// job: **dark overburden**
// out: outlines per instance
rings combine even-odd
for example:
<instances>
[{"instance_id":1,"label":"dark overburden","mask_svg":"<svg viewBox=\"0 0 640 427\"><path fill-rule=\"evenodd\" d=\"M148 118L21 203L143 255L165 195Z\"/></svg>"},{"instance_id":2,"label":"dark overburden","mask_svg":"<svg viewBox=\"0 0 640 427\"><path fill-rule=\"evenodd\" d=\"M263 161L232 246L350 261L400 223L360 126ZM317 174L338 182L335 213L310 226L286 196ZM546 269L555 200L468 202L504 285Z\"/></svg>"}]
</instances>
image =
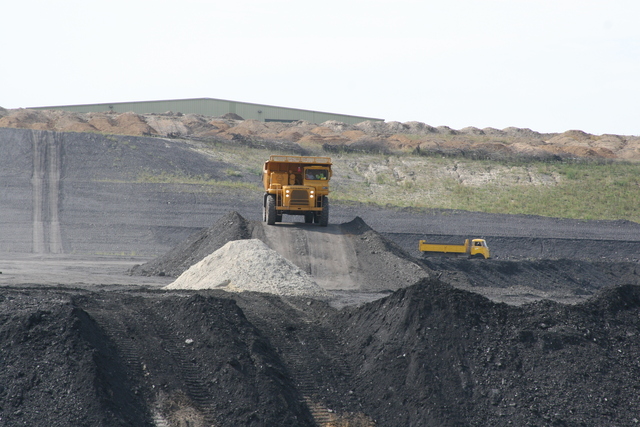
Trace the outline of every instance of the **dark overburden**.
<instances>
[{"instance_id":1,"label":"dark overburden","mask_svg":"<svg viewBox=\"0 0 640 427\"><path fill-rule=\"evenodd\" d=\"M476 294L452 288L436 280L427 280L377 301L341 311L319 301L248 293L131 291L101 292L3 288L0 293L1 342L0 401L1 425L57 426L76 425L108 426L127 425L287 425L296 426L339 421L352 425L416 426L493 425L633 425L638 421L640 360L640 286L611 287L585 303L569 306L547 301L516 307L492 302Z\"/></svg>"}]
</instances>

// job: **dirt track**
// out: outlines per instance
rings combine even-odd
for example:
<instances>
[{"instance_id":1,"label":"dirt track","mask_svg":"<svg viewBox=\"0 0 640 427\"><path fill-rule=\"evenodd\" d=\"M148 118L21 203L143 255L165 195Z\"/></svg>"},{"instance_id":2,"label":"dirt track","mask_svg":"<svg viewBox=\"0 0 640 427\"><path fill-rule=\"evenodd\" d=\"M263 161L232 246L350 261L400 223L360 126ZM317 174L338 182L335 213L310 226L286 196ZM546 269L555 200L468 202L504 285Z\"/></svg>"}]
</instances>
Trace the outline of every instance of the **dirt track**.
<instances>
[{"instance_id":1,"label":"dirt track","mask_svg":"<svg viewBox=\"0 0 640 427\"><path fill-rule=\"evenodd\" d=\"M369 241L370 237L363 234L362 223L355 222L338 225L331 225L325 228L309 224L293 223L284 223L275 228L258 223L254 235L264 237L265 243L298 266L312 275L318 284L329 290L381 291L408 286L416 282L419 278L428 276L416 263L385 251L376 252L374 243ZM362 251L368 251L370 256L362 256ZM393 283L391 288L388 283Z\"/></svg>"},{"instance_id":2,"label":"dirt track","mask_svg":"<svg viewBox=\"0 0 640 427\"><path fill-rule=\"evenodd\" d=\"M640 421L637 378L640 374L640 266L640 229L638 224L612 221L579 221L475 213L376 209L332 204L331 226L325 229L304 224L262 225L255 201L237 194L194 194L175 187L161 185L132 185L121 178L142 165L182 162L196 173L227 168L194 154L183 143L167 144L144 138L126 143L94 135L58 134L59 166L32 161L51 134L9 129L2 138L0 228L0 425L60 426L75 425L221 426L314 425L444 426L465 425L637 425ZM230 240L262 238L333 291L332 302L259 293L232 294L220 291L167 291L160 289L183 271ZM421 259L415 249L417 237L462 238L464 232L487 238L498 257L494 260ZM318 245L329 243L340 250L328 251ZM35 170L42 172L42 180L31 181ZM419 272L431 277L419 282Z\"/></svg>"},{"instance_id":3,"label":"dirt track","mask_svg":"<svg viewBox=\"0 0 640 427\"><path fill-rule=\"evenodd\" d=\"M266 244L291 261L303 270L308 271L321 286L330 289L359 289L356 283L358 278L357 271L357 256L355 250L337 225L330 225L324 229L317 227L291 223L284 223L277 227L262 226Z\"/></svg>"}]
</instances>

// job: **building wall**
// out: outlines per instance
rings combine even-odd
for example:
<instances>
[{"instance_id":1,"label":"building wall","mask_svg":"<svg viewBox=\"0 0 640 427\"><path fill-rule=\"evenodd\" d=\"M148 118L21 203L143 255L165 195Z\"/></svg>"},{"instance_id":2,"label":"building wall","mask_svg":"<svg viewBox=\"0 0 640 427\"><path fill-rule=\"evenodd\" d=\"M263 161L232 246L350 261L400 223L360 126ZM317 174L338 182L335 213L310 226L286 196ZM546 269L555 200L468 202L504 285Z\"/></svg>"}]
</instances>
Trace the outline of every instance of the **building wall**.
<instances>
[{"instance_id":1,"label":"building wall","mask_svg":"<svg viewBox=\"0 0 640 427\"><path fill-rule=\"evenodd\" d=\"M330 120L334 120L350 124L354 124L369 120L374 121L383 121L383 119L323 112L233 101L209 98L189 99L109 103L58 106L36 107L32 109L51 109L78 112L102 112L111 111L119 113L130 112L141 114L155 113L159 114L171 111L175 113L179 112L185 114L197 114L209 116L221 116L228 113L234 113L247 120L252 119L262 121L280 121L287 122L299 120L304 120L314 123L320 123Z\"/></svg>"}]
</instances>

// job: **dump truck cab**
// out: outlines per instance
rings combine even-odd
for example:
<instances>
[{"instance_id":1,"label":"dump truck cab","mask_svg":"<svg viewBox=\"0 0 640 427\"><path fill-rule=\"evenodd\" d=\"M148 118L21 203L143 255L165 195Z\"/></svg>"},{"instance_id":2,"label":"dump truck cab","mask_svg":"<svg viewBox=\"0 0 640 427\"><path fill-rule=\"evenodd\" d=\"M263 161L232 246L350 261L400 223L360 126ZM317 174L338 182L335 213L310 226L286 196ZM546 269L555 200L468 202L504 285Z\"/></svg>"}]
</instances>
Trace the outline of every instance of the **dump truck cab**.
<instances>
[{"instance_id":1,"label":"dump truck cab","mask_svg":"<svg viewBox=\"0 0 640 427\"><path fill-rule=\"evenodd\" d=\"M329 208L329 183L331 176L331 159L327 157L270 155L269 160L265 162L263 170L263 183L265 192L263 199L263 220L271 225L282 221L283 214L304 216L305 223L317 223L323 226L328 226Z\"/></svg>"},{"instance_id":2,"label":"dump truck cab","mask_svg":"<svg viewBox=\"0 0 640 427\"><path fill-rule=\"evenodd\" d=\"M484 239L474 239L471 241L470 254L471 257L479 257L481 256L487 259L491 258L490 253L489 247Z\"/></svg>"}]
</instances>

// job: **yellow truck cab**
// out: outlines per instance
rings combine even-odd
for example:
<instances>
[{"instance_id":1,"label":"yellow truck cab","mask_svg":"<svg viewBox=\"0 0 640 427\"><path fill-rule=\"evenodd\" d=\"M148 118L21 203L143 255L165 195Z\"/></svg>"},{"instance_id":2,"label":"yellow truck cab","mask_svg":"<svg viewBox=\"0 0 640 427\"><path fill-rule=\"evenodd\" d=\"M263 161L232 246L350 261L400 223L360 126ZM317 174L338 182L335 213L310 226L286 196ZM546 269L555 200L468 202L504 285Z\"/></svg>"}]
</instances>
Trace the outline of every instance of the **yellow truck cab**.
<instances>
[{"instance_id":1,"label":"yellow truck cab","mask_svg":"<svg viewBox=\"0 0 640 427\"><path fill-rule=\"evenodd\" d=\"M419 240L419 250L428 255L430 254L451 255L455 256L460 255L468 255L469 257L489 259L491 257L489 248L487 245L485 240L477 238L478 239L466 239L464 245L446 244L436 244L428 243L424 240Z\"/></svg>"},{"instance_id":2,"label":"yellow truck cab","mask_svg":"<svg viewBox=\"0 0 640 427\"><path fill-rule=\"evenodd\" d=\"M331 159L327 157L271 155L269 160L265 162L263 170L263 183L265 192L263 199L263 221L270 225L281 222L283 214L304 216L305 223L317 223L323 226L328 226L329 210L329 181L331 177Z\"/></svg>"}]
</instances>

